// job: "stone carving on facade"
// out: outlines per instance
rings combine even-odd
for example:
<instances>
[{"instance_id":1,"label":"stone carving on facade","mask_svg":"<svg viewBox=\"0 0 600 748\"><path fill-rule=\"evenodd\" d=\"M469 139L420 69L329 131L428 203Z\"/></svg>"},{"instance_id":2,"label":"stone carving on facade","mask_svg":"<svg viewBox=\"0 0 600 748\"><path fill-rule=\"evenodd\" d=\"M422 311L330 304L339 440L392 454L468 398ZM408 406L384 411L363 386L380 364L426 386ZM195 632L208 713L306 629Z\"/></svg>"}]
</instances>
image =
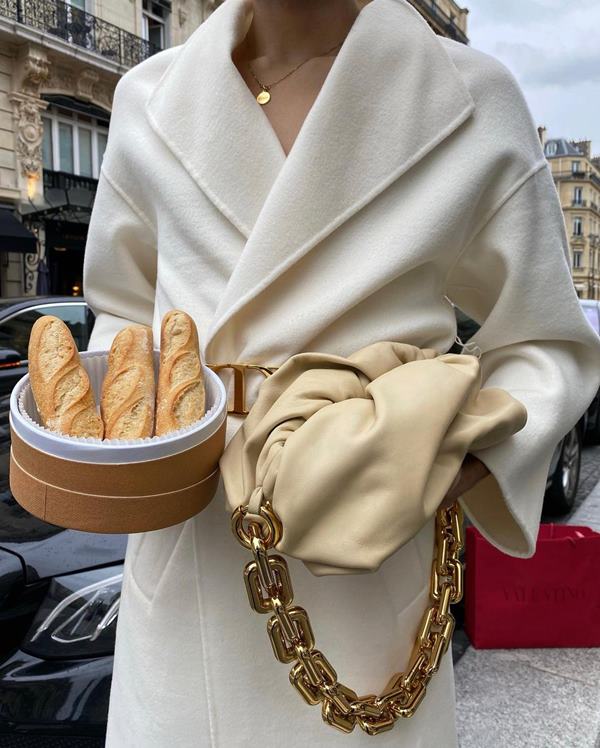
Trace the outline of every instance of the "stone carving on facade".
<instances>
[{"instance_id":1,"label":"stone carving on facade","mask_svg":"<svg viewBox=\"0 0 600 748\"><path fill-rule=\"evenodd\" d=\"M179 0L179 3L177 5L177 12L178 24L180 28L184 27L188 18L187 0Z\"/></svg>"},{"instance_id":2,"label":"stone carving on facade","mask_svg":"<svg viewBox=\"0 0 600 748\"><path fill-rule=\"evenodd\" d=\"M101 78L98 72L90 68L85 68L79 73L74 94L79 99L90 101L101 106L106 109L110 109L112 98L112 91L106 83Z\"/></svg>"},{"instance_id":3,"label":"stone carving on facade","mask_svg":"<svg viewBox=\"0 0 600 748\"><path fill-rule=\"evenodd\" d=\"M20 49L17 58L14 77L15 89L8 95L13 107L13 114L15 125L15 151L19 173L25 182L31 176L41 181L42 169L42 150L43 128L41 115L49 103L40 97L43 92L60 93L93 103L108 111L111 109L114 84L103 77L91 67L83 66L78 70L74 70L58 63L41 48L29 43Z\"/></svg>"},{"instance_id":4,"label":"stone carving on facade","mask_svg":"<svg viewBox=\"0 0 600 748\"><path fill-rule=\"evenodd\" d=\"M75 90L77 80L72 67L69 68L54 61L50 69L50 74L45 86L45 91L70 93Z\"/></svg>"},{"instance_id":5,"label":"stone carving on facade","mask_svg":"<svg viewBox=\"0 0 600 748\"><path fill-rule=\"evenodd\" d=\"M15 122L15 132L16 138L15 149L17 158L20 165L20 172L23 177L31 176L40 174L42 159L41 147L43 132L41 113L47 106L47 102L19 92L13 92L10 96L13 106L13 115Z\"/></svg>"},{"instance_id":6,"label":"stone carving on facade","mask_svg":"<svg viewBox=\"0 0 600 748\"><path fill-rule=\"evenodd\" d=\"M39 92L49 78L49 63L45 50L32 44L20 47L16 60L13 79L16 88L8 95L13 107L13 117L15 125L15 149L20 175L25 178L32 176L39 176L42 162L41 144L43 134L41 113L48 105L39 98Z\"/></svg>"},{"instance_id":7,"label":"stone carving on facade","mask_svg":"<svg viewBox=\"0 0 600 748\"><path fill-rule=\"evenodd\" d=\"M111 109L115 82L105 79L96 71L89 67L85 67L78 71L74 71L57 62L52 60L49 77L44 87L44 93L60 93L93 103L108 111Z\"/></svg>"},{"instance_id":8,"label":"stone carving on facade","mask_svg":"<svg viewBox=\"0 0 600 748\"><path fill-rule=\"evenodd\" d=\"M30 45L21 60L21 82L19 88L23 93L33 96L39 96L40 87L44 85L48 78L49 74L49 62L44 52Z\"/></svg>"}]
</instances>

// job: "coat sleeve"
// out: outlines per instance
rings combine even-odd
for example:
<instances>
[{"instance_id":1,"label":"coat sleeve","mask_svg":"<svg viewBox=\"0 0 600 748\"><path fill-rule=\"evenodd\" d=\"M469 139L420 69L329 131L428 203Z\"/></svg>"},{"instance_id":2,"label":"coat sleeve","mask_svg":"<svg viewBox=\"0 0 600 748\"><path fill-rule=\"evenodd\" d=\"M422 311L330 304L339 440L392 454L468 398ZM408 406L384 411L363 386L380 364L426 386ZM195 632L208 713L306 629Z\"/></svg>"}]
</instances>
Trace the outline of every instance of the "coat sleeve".
<instances>
[{"instance_id":1,"label":"coat sleeve","mask_svg":"<svg viewBox=\"0 0 600 748\"><path fill-rule=\"evenodd\" d=\"M115 335L120 329L134 322L152 326L154 307L157 256L155 234L152 224L113 179L108 174L103 163L89 225L84 257L83 280L84 297L96 317L87 350L108 350Z\"/></svg>"},{"instance_id":2,"label":"coat sleeve","mask_svg":"<svg viewBox=\"0 0 600 748\"><path fill-rule=\"evenodd\" d=\"M548 163L544 161L503 197L454 262L446 278L446 296L482 326L471 339L481 350L482 387L503 387L527 407L528 417L525 427L500 444L473 452L491 472L459 499L468 517L493 545L512 556L530 557L534 552L551 457L560 440L580 420L600 386L600 338L588 323L579 302L571 276L566 228L559 198Z\"/></svg>"}]
</instances>

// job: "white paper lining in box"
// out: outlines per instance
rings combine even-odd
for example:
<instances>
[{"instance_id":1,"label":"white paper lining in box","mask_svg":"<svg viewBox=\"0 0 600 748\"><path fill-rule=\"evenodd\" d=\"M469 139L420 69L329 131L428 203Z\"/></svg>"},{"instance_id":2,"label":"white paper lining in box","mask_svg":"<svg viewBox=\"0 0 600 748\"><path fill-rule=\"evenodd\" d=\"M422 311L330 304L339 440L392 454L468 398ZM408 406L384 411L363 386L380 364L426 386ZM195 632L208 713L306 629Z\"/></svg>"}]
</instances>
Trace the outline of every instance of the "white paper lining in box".
<instances>
[{"instance_id":1,"label":"white paper lining in box","mask_svg":"<svg viewBox=\"0 0 600 748\"><path fill-rule=\"evenodd\" d=\"M124 440L63 435L48 429L42 425L30 385L29 375L25 375L14 387L10 399L10 418L12 426L21 438L39 450L62 458L76 461L107 464L153 460L179 453L205 441L219 428L227 414L227 395L221 379L209 367L203 366L206 397L206 414L195 423L166 435ZM100 400L101 385L107 369L108 351L87 351L80 353L80 359L88 374L97 404ZM155 374L158 378L159 351L154 350Z\"/></svg>"}]
</instances>

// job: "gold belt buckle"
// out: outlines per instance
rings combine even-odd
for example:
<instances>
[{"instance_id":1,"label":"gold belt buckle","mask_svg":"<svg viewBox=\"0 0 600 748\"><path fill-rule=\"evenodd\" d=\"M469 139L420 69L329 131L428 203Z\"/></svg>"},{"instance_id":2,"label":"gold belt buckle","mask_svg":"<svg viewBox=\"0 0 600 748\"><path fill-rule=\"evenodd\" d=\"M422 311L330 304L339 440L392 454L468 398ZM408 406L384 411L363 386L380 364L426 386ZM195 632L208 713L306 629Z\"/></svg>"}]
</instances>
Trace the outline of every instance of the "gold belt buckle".
<instances>
[{"instance_id":1,"label":"gold belt buckle","mask_svg":"<svg viewBox=\"0 0 600 748\"><path fill-rule=\"evenodd\" d=\"M233 370L234 382L233 407L229 407L227 412L230 414L246 416L249 412L246 406L246 375L249 370L253 370L258 371L267 377L274 373L278 367L270 367L257 364L233 363L222 364L206 365L216 373L224 369L229 369Z\"/></svg>"}]
</instances>

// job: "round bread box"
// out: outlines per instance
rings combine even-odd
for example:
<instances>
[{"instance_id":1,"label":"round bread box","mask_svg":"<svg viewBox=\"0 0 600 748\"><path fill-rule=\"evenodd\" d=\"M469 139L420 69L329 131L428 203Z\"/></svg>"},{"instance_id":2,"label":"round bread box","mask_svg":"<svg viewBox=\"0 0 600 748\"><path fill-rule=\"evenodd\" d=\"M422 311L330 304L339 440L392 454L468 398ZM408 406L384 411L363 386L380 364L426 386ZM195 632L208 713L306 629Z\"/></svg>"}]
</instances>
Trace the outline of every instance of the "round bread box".
<instances>
[{"instance_id":1,"label":"round bread box","mask_svg":"<svg viewBox=\"0 0 600 748\"><path fill-rule=\"evenodd\" d=\"M218 463L224 448L227 417L227 394L221 378L209 368L203 365L206 399L206 414L194 424L171 434L132 440L102 440L61 435L41 426L28 375L21 378L11 392L9 417L11 437L9 475L10 489L18 503L32 514L49 523L68 528L99 533L132 533L158 529L179 523L203 510L215 495L220 477ZM80 352L81 362L88 373L98 404L102 379L106 372L108 351ZM155 373L158 373L159 351L154 350Z\"/></svg>"}]
</instances>

